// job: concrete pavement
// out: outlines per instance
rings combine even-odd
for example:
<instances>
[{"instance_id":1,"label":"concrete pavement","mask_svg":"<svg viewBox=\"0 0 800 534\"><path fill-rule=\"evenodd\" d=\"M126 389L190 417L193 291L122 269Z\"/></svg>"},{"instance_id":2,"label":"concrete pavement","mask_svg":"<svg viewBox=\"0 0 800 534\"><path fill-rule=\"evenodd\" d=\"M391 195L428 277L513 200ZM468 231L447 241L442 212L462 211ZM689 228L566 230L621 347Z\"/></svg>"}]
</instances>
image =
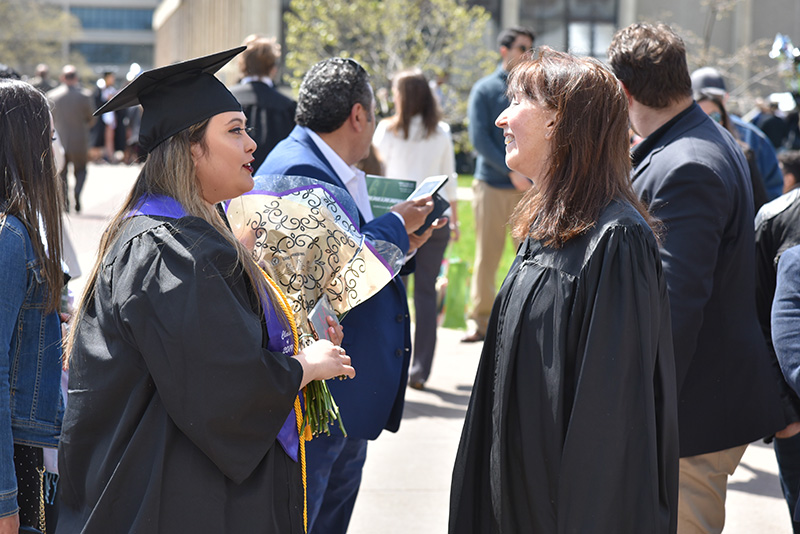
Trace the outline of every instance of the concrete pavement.
<instances>
[{"instance_id":1,"label":"concrete pavement","mask_svg":"<svg viewBox=\"0 0 800 534\"><path fill-rule=\"evenodd\" d=\"M480 344L462 344L457 342L462 332L440 328L437 352L427 390L407 390L404 420L398 433L386 433L369 445L363 481L350 528L350 534L439 534L447 531L449 488L453 462L481 348ZM775 459L771 446L756 443L749 447L729 486L725 534L790 534L789 514L780 490ZM68 215L67 227L75 245L84 275L70 284L74 291L80 289L94 261L100 236L111 215L122 203L138 172L138 167L90 165L82 200L83 213Z\"/></svg>"}]
</instances>

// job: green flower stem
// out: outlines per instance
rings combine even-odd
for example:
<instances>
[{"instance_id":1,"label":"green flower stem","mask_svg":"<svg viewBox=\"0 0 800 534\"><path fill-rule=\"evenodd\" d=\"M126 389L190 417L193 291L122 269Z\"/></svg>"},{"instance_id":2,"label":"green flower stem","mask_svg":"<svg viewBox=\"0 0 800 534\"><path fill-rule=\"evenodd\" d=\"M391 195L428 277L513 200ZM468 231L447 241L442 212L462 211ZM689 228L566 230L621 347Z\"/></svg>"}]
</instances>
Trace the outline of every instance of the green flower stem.
<instances>
[{"instance_id":1,"label":"green flower stem","mask_svg":"<svg viewBox=\"0 0 800 534\"><path fill-rule=\"evenodd\" d=\"M312 435L315 437L323 433L330 436L330 426L335 420L345 438L347 434L339 410L325 381L311 381L306 387L306 396L305 400L306 412L301 433L305 431L305 427L310 427ZM300 339L301 350L314 342L313 336L301 334Z\"/></svg>"},{"instance_id":2,"label":"green flower stem","mask_svg":"<svg viewBox=\"0 0 800 534\"><path fill-rule=\"evenodd\" d=\"M304 425L302 430L304 431L306 426L310 426L313 437L324 433L330 436L330 430L329 425L336 421L343 435L347 435L339 410L325 381L323 380L309 383L306 390L306 413L304 419Z\"/></svg>"}]
</instances>

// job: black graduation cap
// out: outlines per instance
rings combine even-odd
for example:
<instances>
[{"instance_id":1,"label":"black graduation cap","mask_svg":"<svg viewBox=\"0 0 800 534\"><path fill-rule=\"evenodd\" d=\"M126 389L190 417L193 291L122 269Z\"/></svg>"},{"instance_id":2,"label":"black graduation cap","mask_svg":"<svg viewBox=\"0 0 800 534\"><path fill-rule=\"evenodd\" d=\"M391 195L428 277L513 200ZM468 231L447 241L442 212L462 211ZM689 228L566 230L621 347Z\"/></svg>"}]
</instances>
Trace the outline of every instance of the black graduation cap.
<instances>
[{"instance_id":1,"label":"black graduation cap","mask_svg":"<svg viewBox=\"0 0 800 534\"><path fill-rule=\"evenodd\" d=\"M139 145L148 152L173 135L201 121L223 112L243 110L238 101L214 74L235 56L246 49L245 45L240 47L142 72L137 78L117 93L107 102L94 112L95 116L141 104L143 108L139 137Z\"/></svg>"}]
</instances>

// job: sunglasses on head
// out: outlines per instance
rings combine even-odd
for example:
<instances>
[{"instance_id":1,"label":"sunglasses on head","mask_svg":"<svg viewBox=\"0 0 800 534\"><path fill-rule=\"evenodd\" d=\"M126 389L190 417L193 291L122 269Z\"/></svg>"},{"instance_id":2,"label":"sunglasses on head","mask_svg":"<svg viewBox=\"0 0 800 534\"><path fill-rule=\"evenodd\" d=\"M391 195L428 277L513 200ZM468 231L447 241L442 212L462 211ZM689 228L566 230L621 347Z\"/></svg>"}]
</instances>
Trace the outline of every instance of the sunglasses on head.
<instances>
[{"instance_id":1,"label":"sunglasses on head","mask_svg":"<svg viewBox=\"0 0 800 534\"><path fill-rule=\"evenodd\" d=\"M344 65L348 65L353 68L360 73L361 72L366 72L362 66L358 62L351 58L335 57L337 58L332 58L328 61L333 64Z\"/></svg>"}]
</instances>

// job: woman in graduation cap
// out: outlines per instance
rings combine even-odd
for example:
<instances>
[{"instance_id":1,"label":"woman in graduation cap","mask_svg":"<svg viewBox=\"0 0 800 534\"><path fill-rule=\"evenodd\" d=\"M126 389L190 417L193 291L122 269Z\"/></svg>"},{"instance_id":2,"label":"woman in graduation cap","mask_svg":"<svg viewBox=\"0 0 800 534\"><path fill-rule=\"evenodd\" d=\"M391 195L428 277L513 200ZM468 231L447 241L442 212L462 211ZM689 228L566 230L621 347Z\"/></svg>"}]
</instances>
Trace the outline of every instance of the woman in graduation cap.
<instances>
[{"instance_id":1,"label":"woman in graduation cap","mask_svg":"<svg viewBox=\"0 0 800 534\"><path fill-rule=\"evenodd\" d=\"M149 532L304 532L304 501L298 426L298 391L311 380L355 375L342 348L321 340L295 356L290 326L277 295L215 209L215 204L252 189L251 164L256 144L248 135L239 103L213 74L245 48L239 48L145 72L95 113L103 113L141 103L143 111L139 141L149 154L129 196L104 233L96 264L87 285L68 344L70 363L69 399L59 456L61 506L58 533ZM331 329L335 339L341 340L341 331Z\"/></svg>"},{"instance_id":2,"label":"woman in graduation cap","mask_svg":"<svg viewBox=\"0 0 800 534\"><path fill-rule=\"evenodd\" d=\"M627 96L613 74L599 62L543 48L536 57L526 57L508 76L509 107L495 121L505 134L507 166L529 177L535 185L524 196L511 218L513 231L522 244L495 301L454 469L450 517L450 533L595 533L599 534L672 533L676 532L678 463L677 406L669 305L653 222L633 193L630 182Z\"/></svg>"}]
</instances>

